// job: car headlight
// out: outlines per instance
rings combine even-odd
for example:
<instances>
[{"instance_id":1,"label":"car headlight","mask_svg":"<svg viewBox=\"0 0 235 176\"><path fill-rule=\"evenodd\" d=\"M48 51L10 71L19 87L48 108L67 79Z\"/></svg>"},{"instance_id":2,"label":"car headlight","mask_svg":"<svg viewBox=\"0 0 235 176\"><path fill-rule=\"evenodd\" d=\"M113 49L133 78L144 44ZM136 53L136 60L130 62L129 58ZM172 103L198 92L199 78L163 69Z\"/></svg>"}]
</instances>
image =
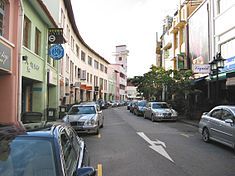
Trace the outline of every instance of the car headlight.
<instances>
[{"instance_id":1,"label":"car headlight","mask_svg":"<svg viewBox=\"0 0 235 176\"><path fill-rule=\"evenodd\" d=\"M96 120L92 119L87 121L87 125L92 125L90 126L95 125L95 121Z\"/></svg>"}]
</instances>

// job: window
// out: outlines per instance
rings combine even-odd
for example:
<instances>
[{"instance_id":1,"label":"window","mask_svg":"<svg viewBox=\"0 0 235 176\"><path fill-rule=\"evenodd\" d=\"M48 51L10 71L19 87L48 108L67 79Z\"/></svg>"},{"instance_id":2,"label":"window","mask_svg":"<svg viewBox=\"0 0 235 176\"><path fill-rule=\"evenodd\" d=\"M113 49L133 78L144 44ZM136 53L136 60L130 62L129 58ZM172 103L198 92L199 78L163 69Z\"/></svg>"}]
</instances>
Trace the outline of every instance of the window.
<instances>
[{"instance_id":1,"label":"window","mask_svg":"<svg viewBox=\"0 0 235 176\"><path fill-rule=\"evenodd\" d=\"M4 24L5 10L5 2L2 0L0 0L0 36L3 36Z\"/></svg>"},{"instance_id":2,"label":"window","mask_svg":"<svg viewBox=\"0 0 235 176\"><path fill-rule=\"evenodd\" d=\"M74 171L75 171L77 162L77 158L76 153L68 137L65 133L65 132L61 134L61 145L64 159L67 173L69 174L67 175L73 175Z\"/></svg>"},{"instance_id":3,"label":"window","mask_svg":"<svg viewBox=\"0 0 235 176\"><path fill-rule=\"evenodd\" d=\"M74 51L74 45L75 41L73 37L71 35L71 50Z\"/></svg>"},{"instance_id":4,"label":"window","mask_svg":"<svg viewBox=\"0 0 235 176\"><path fill-rule=\"evenodd\" d=\"M76 65L74 71L75 69L75 78L77 78L77 67Z\"/></svg>"},{"instance_id":5,"label":"window","mask_svg":"<svg viewBox=\"0 0 235 176\"><path fill-rule=\"evenodd\" d=\"M100 69L103 73L104 69L104 65L100 63Z\"/></svg>"},{"instance_id":6,"label":"window","mask_svg":"<svg viewBox=\"0 0 235 176\"><path fill-rule=\"evenodd\" d=\"M82 70L81 73L80 81L81 80L86 80L86 70Z\"/></svg>"},{"instance_id":7,"label":"window","mask_svg":"<svg viewBox=\"0 0 235 176\"><path fill-rule=\"evenodd\" d=\"M41 33L37 27L35 30L35 52L37 55L41 55Z\"/></svg>"},{"instance_id":8,"label":"window","mask_svg":"<svg viewBox=\"0 0 235 176\"><path fill-rule=\"evenodd\" d=\"M107 73L108 68L105 66L105 73Z\"/></svg>"},{"instance_id":9,"label":"window","mask_svg":"<svg viewBox=\"0 0 235 176\"><path fill-rule=\"evenodd\" d=\"M73 82L74 74L74 64L71 60L70 62L70 81Z\"/></svg>"},{"instance_id":10,"label":"window","mask_svg":"<svg viewBox=\"0 0 235 176\"><path fill-rule=\"evenodd\" d=\"M218 119L221 119L221 109L216 109L212 111L210 116Z\"/></svg>"},{"instance_id":11,"label":"window","mask_svg":"<svg viewBox=\"0 0 235 176\"><path fill-rule=\"evenodd\" d=\"M88 63L91 67L92 65L92 59L89 55L88 57Z\"/></svg>"},{"instance_id":12,"label":"window","mask_svg":"<svg viewBox=\"0 0 235 176\"><path fill-rule=\"evenodd\" d=\"M76 43L76 55L79 59L79 51L80 49L78 45Z\"/></svg>"},{"instance_id":13,"label":"window","mask_svg":"<svg viewBox=\"0 0 235 176\"><path fill-rule=\"evenodd\" d=\"M81 75L81 69L79 67L77 70L77 75L79 79Z\"/></svg>"},{"instance_id":14,"label":"window","mask_svg":"<svg viewBox=\"0 0 235 176\"><path fill-rule=\"evenodd\" d=\"M90 79L89 73L87 73L87 82L89 82L89 77Z\"/></svg>"},{"instance_id":15,"label":"window","mask_svg":"<svg viewBox=\"0 0 235 176\"><path fill-rule=\"evenodd\" d=\"M66 71L69 72L69 57L66 53Z\"/></svg>"},{"instance_id":16,"label":"window","mask_svg":"<svg viewBox=\"0 0 235 176\"><path fill-rule=\"evenodd\" d=\"M64 28L65 22L65 16L62 8L61 10L61 20L60 18L61 22L61 27Z\"/></svg>"},{"instance_id":17,"label":"window","mask_svg":"<svg viewBox=\"0 0 235 176\"><path fill-rule=\"evenodd\" d=\"M94 64L94 68L99 69L99 64L95 59Z\"/></svg>"},{"instance_id":18,"label":"window","mask_svg":"<svg viewBox=\"0 0 235 176\"><path fill-rule=\"evenodd\" d=\"M122 57L119 57L119 61L122 61Z\"/></svg>"},{"instance_id":19,"label":"window","mask_svg":"<svg viewBox=\"0 0 235 176\"><path fill-rule=\"evenodd\" d=\"M31 21L25 16L24 15L24 19L23 34L23 45L28 48L30 49L30 39L31 25Z\"/></svg>"},{"instance_id":20,"label":"window","mask_svg":"<svg viewBox=\"0 0 235 176\"><path fill-rule=\"evenodd\" d=\"M86 62L85 57L85 52L81 51L81 60L85 62Z\"/></svg>"},{"instance_id":21,"label":"window","mask_svg":"<svg viewBox=\"0 0 235 176\"><path fill-rule=\"evenodd\" d=\"M222 115L222 120L224 120L228 119L235 120L234 115L230 112L229 111L224 109Z\"/></svg>"},{"instance_id":22,"label":"window","mask_svg":"<svg viewBox=\"0 0 235 176\"><path fill-rule=\"evenodd\" d=\"M90 75L90 83L92 83L92 79L93 75L91 73Z\"/></svg>"}]
</instances>

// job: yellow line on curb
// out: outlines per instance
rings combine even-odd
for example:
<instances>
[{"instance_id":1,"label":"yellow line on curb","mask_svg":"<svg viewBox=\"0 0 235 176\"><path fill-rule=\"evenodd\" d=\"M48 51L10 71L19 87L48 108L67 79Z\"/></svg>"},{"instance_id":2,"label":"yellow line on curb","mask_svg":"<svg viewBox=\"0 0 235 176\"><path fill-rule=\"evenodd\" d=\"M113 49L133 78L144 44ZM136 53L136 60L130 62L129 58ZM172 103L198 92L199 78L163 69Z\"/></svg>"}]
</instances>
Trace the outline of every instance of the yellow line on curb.
<instances>
[{"instance_id":1,"label":"yellow line on curb","mask_svg":"<svg viewBox=\"0 0 235 176\"><path fill-rule=\"evenodd\" d=\"M98 164L97 167L98 172L97 170L97 176L102 176L102 164Z\"/></svg>"}]
</instances>

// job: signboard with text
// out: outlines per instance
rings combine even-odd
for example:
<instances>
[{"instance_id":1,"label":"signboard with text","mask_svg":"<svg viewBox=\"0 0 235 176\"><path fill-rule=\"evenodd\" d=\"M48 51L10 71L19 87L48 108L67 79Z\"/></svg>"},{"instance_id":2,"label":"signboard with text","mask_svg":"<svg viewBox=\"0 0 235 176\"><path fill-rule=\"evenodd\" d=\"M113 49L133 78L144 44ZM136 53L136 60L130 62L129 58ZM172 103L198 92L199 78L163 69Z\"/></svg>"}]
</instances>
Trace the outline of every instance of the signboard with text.
<instances>
[{"instance_id":1,"label":"signboard with text","mask_svg":"<svg viewBox=\"0 0 235 176\"><path fill-rule=\"evenodd\" d=\"M48 44L62 44L64 43L63 32L63 28L49 28L48 31Z\"/></svg>"},{"instance_id":2,"label":"signboard with text","mask_svg":"<svg viewBox=\"0 0 235 176\"><path fill-rule=\"evenodd\" d=\"M12 55L11 51L11 48L6 45L4 45L4 44L0 42L0 69L7 70L7 71L11 71L11 64L12 58L11 53Z\"/></svg>"}]
</instances>

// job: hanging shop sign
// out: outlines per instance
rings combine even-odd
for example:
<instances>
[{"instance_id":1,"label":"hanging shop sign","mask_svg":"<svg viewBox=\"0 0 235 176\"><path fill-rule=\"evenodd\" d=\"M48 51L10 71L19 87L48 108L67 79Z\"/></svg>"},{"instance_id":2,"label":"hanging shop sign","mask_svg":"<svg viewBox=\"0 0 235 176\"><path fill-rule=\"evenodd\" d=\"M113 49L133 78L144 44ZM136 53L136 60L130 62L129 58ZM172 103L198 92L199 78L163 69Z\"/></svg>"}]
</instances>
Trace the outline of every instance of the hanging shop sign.
<instances>
[{"instance_id":1,"label":"hanging shop sign","mask_svg":"<svg viewBox=\"0 0 235 176\"><path fill-rule=\"evenodd\" d=\"M54 44L56 45L52 45L49 49L49 52L48 53L51 58L55 60L61 60L59 59L63 58L64 54L64 47L63 49L62 45L58 44Z\"/></svg>"},{"instance_id":2,"label":"hanging shop sign","mask_svg":"<svg viewBox=\"0 0 235 176\"><path fill-rule=\"evenodd\" d=\"M12 60L11 52L11 48L7 46L0 42L0 69L2 69L7 71L11 71L11 58Z\"/></svg>"},{"instance_id":3,"label":"hanging shop sign","mask_svg":"<svg viewBox=\"0 0 235 176\"><path fill-rule=\"evenodd\" d=\"M62 44L64 43L63 32L63 28L49 28L48 31L48 44Z\"/></svg>"}]
</instances>

